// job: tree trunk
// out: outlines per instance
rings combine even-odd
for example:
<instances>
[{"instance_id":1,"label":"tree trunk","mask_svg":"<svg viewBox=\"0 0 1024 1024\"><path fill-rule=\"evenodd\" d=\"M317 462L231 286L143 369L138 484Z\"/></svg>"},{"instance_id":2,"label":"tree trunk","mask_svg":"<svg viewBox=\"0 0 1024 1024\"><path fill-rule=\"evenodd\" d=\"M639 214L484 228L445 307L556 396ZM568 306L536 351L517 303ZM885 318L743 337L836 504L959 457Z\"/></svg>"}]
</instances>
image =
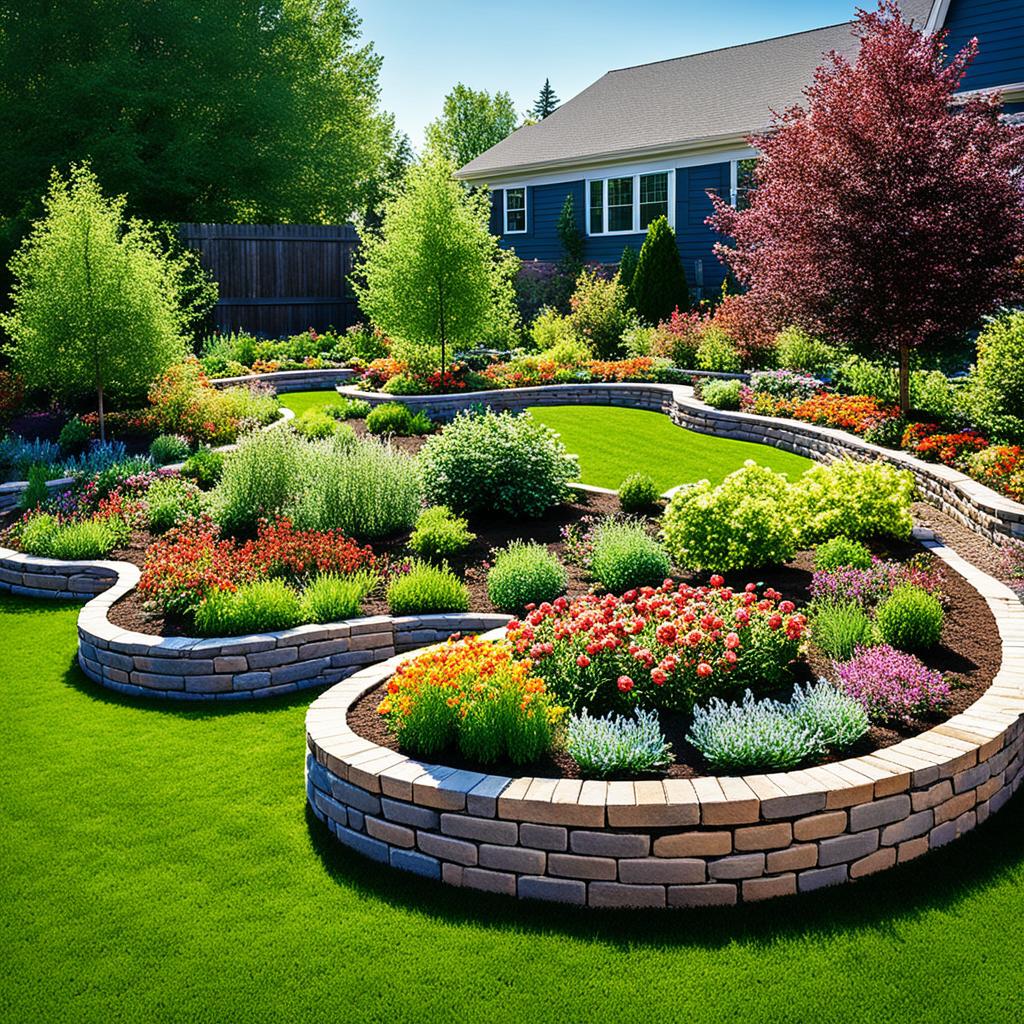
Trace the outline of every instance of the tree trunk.
<instances>
[{"instance_id":1,"label":"tree trunk","mask_svg":"<svg viewBox=\"0 0 1024 1024\"><path fill-rule=\"evenodd\" d=\"M910 346L901 342L899 357L899 399L900 411L903 416L908 416L910 411L910 396L909 392L910 370Z\"/></svg>"},{"instance_id":2,"label":"tree trunk","mask_svg":"<svg viewBox=\"0 0 1024 1024\"><path fill-rule=\"evenodd\" d=\"M100 441L105 444L106 440L105 427L104 391L101 383L97 388L98 402L98 411L99 423Z\"/></svg>"}]
</instances>

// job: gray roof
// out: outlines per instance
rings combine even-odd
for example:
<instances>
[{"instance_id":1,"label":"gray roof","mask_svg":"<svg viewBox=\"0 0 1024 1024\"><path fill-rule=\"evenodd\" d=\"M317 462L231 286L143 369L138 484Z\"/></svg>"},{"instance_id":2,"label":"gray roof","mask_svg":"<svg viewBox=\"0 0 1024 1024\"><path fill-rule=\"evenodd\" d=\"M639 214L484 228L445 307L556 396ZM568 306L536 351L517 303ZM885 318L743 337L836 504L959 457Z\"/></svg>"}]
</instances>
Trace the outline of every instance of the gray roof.
<instances>
[{"instance_id":1,"label":"gray roof","mask_svg":"<svg viewBox=\"0 0 1024 1024\"><path fill-rule=\"evenodd\" d=\"M704 142L735 140L767 127L773 110L779 112L802 100L804 90L825 53L832 50L853 57L859 44L847 23L668 60L611 71L535 125L522 127L456 172L459 178L485 178L489 175L592 162L695 147ZM926 19L930 0L904 0L903 9L920 25Z\"/></svg>"}]
</instances>

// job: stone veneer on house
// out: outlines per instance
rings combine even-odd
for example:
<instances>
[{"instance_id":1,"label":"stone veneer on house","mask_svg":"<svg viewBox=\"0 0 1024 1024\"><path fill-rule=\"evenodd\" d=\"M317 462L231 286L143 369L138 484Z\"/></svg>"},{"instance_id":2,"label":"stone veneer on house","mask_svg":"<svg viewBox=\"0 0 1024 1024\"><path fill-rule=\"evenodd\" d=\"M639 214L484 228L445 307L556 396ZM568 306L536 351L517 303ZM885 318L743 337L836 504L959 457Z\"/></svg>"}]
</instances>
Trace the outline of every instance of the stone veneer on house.
<instances>
[{"instance_id":1,"label":"stone veneer on house","mask_svg":"<svg viewBox=\"0 0 1024 1024\"><path fill-rule=\"evenodd\" d=\"M961 523L990 540L1024 540L1024 507L956 470L940 464L927 463L901 451L882 448L844 431L784 419L714 409L695 399L690 386L650 383L558 385L434 396L430 395L394 396L338 386L339 395L362 399L373 405L399 401L436 419L446 420L474 405L485 405L496 410L520 410L528 406L575 405L613 405L656 411L669 415L674 423L697 432L768 445L824 462L844 455L863 461L882 459L911 471L924 498Z\"/></svg>"},{"instance_id":2,"label":"stone veneer on house","mask_svg":"<svg viewBox=\"0 0 1024 1024\"><path fill-rule=\"evenodd\" d=\"M1024 607L1007 587L978 570L921 530L918 537L978 589L994 613L1003 650L1003 665L988 691L967 710L921 735L866 755L803 770L745 776L610 782L496 776L421 762L362 738L348 727L347 714L354 702L393 674L403 655L362 670L317 698L306 715L307 799L314 813L342 844L382 864L454 885L519 897L601 907L692 907L754 901L844 883L905 863L970 831L1006 802L1021 782L1024 753Z\"/></svg>"}]
</instances>

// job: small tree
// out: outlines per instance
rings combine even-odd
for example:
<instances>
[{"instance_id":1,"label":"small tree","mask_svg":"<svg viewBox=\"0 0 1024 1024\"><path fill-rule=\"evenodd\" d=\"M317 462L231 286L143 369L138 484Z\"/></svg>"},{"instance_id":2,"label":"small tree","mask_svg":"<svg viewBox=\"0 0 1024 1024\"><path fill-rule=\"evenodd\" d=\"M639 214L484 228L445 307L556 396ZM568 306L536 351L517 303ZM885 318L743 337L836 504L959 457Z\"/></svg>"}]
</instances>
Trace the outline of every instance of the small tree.
<instances>
[{"instance_id":1,"label":"small tree","mask_svg":"<svg viewBox=\"0 0 1024 1024\"><path fill-rule=\"evenodd\" d=\"M665 217L661 215L650 224L633 273L629 288L631 303L642 319L653 325L667 319L676 307L685 311L690 305L689 291L674 232Z\"/></svg>"},{"instance_id":2,"label":"small tree","mask_svg":"<svg viewBox=\"0 0 1024 1024\"><path fill-rule=\"evenodd\" d=\"M361 243L359 267L352 282L361 306L370 320L387 334L412 343L440 346L442 372L447 364L447 348L453 344L473 344L489 334L506 335L517 318L511 281L518 263L514 254L501 249L496 238L489 233L490 197L487 190L467 190L452 177L454 166L449 156L436 148L429 148L422 161L409 170L403 190L384 203L382 229L366 234Z\"/></svg>"},{"instance_id":3,"label":"small tree","mask_svg":"<svg viewBox=\"0 0 1024 1024\"><path fill-rule=\"evenodd\" d=\"M459 82L445 98L442 117L427 126L427 137L430 148L438 148L460 168L512 133L517 126L518 117L510 94L504 90L492 94L484 90L475 90Z\"/></svg>"},{"instance_id":4,"label":"small tree","mask_svg":"<svg viewBox=\"0 0 1024 1024\"><path fill-rule=\"evenodd\" d=\"M63 399L78 399L93 391L96 395L101 439L105 439L105 404L108 396L132 398L141 396L153 380L184 355L186 325L200 310L182 300L187 288L200 304L210 298L210 287L195 288L192 254L165 252L154 229L136 220L125 220L126 197L107 198L88 165L77 165L66 178L54 171L44 203L44 216L36 222L9 264L15 283L11 294L12 309L0 322L12 339L10 350L15 365L29 385Z\"/></svg>"},{"instance_id":5,"label":"small tree","mask_svg":"<svg viewBox=\"0 0 1024 1024\"><path fill-rule=\"evenodd\" d=\"M551 114L558 106L560 101L550 84L550 80L547 77L538 97L528 114L535 122L539 122Z\"/></svg>"},{"instance_id":6,"label":"small tree","mask_svg":"<svg viewBox=\"0 0 1024 1024\"><path fill-rule=\"evenodd\" d=\"M947 62L942 34L926 36L901 19L896 4L884 1L876 12L858 14L860 50L854 65L835 53L816 71L805 106L786 111L769 132L750 141L762 151L748 208L739 213L716 195L710 225L735 240L735 248L719 245L718 255L768 308L777 324L798 324L813 333L869 351L889 351L898 358L900 408L909 412L910 350L938 348L969 330L1020 287L1020 258L1024 250L1024 200L1019 169L1024 162L1024 132L1000 122L1000 103L997 95L961 100L954 95L978 47L975 40Z\"/></svg>"},{"instance_id":7,"label":"small tree","mask_svg":"<svg viewBox=\"0 0 1024 1024\"><path fill-rule=\"evenodd\" d=\"M621 256L619 266L619 275L622 285L629 291L636 271L638 260L638 251L631 246L626 246Z\"/></svg>"},{"instance_id":8,"label":"small tree","mask_svg":"<svg viewBox=\"0 0 1024 1024\"><path fill-rule=\"evenodd\" d=\"M583 266L585 250L585 239L577 223L572 194L567 194L557 224L557 231L563 250L563 257L561 263L562 272L576 278Z\"/></svg>"}]
</instances>

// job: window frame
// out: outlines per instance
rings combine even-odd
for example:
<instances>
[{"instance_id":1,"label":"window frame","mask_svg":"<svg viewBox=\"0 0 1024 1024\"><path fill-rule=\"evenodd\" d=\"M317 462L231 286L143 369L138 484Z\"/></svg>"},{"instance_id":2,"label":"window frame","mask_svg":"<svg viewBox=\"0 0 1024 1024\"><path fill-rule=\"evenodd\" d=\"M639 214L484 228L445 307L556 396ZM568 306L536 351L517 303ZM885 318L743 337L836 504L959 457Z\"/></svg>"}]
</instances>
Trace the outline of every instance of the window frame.
<instances>
[{"instance_id":1,"label":"window frame","mask_svg":"<svg viewBox=\"0 0 1024 1024\"><path fill-rule=\"evenodd\" d=\"M667 197L666 202L667 206L666 215L670 226L675 228L676 167L652 166L637 170L618 171L614 168L609 168L587 175L584 180L586 189L587 203L586 236L595 238L645 234L647 229L640 227L640 179L648 176L660 174L666 175ZM632 220L630 229L616 230L609 230L608 182L615 179L632 179ZM602 231L592 231L592 209L590 203L591 189L595 183L601 183L602 203Z\"/></svg>"},{"instance_id":2,"label":"window frame","mask_svg":"<svg viewBox=\"0 0 1024 1024\"><path fill-rule=\"evenodd\" d=\"M528 215L528 185L503 187L503 221L502 226L504 235L515 235L528 233L529 224ZM523 204L521 210L514 208L513 213L523 212L523 227L519 229L510 229L508 218L509 213L508 197L511 191L523 192Z\"/></svg>"},{"instance_id":3,"label":"window frame","mask_svg":"<svg viewBox=\"0 0 1024 1024\"><path fill-rule=\"evenodd\" d=\"M730 160L730 204L734 209L739 210L738 202L740 193L739 182L739 165L744 162L751 160L755 161L760 157L756 156L750 157L742 157ZM747 195L755 189L751 187L748 187L742 191Z\"/></svg>"}]
</instances>

